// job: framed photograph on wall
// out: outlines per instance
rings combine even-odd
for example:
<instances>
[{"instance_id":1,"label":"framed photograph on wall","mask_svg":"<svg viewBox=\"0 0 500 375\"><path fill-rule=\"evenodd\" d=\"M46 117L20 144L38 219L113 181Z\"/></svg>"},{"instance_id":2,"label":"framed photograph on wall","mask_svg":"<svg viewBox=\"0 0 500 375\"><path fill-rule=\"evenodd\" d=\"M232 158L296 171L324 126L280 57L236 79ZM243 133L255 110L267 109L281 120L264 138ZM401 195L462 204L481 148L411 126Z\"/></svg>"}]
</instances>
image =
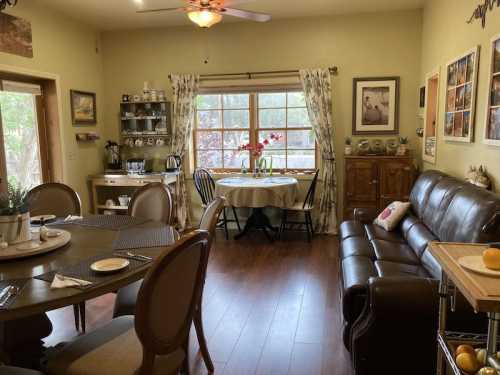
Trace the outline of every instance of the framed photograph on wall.
<instances>
[{"instance_id":1,"label":"framed photograph on wall","mask_svg":"<svg viewBox=\"0 0 500 375\"><path fill-rule=\"evenodd\" d=\"M399 77L374 77L372 78L355 78L353 81L353 127L352 131L353 135L386 135L399 133Z\"/></svg>"},{"instance_id":2,"label":"framed photograph on wall","mask_svg":"<svg viewBox=\"0 0 500 375\"><path fill-rule=\"evenodd\" d=\"M436 163L437 145L437 128L439 104L439 93L440 69L437 68L426 75L426 88L424 121L423 152L422 156L423 160L434 165Z\"/></svg>"},{"instance_id":3,"label":"framed photograph on wall","mask_svg":"<svg viewBox=\"0 0 500 375\"><path fill-rule=\"evenodd\" d=\"M491 47L490 66L488 90L488 102L486 110L486 122L484 138L484 143L489 145L500 146L500 34L491 39Z\"/></svg>"},{"instance_id":4,"label":"framed photograph on wall","mask_svg":"<svg viewBox=\"0 0 500 375\"><path fill-rule=\"evenodd\" d=\"M73 90L70 91L71 109L72 121L74 125L94 125L97 123L96 106L96 94L88 92Z\"/></svg>"},{"instance_id":5,"label":"framed photograph on wall","mask_svg":"<svg viewBox=\"0 0 500 375\"><path fill-rule=\"evenodd\" d=\"M446 65L446 83L445 117L443 133L445 141L450 141L472 143L474 135L474 126L478 70L479 54L479 45L453 60Z\"/></svg>"}]
</instances>

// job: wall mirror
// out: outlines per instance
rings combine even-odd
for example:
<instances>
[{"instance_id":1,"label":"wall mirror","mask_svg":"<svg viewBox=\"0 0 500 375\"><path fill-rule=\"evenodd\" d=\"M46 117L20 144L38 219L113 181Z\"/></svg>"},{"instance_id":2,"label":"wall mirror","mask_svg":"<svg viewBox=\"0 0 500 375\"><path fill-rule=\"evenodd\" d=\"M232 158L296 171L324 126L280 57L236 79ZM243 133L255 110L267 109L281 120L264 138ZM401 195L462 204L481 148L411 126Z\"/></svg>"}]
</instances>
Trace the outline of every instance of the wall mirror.
<instances>
[{"instance_id":1,"label":"wall mirror","mask_svg":"<svg viewBox=\"0 0 500 375\"><path fill-rule=\"evenodd\" d=\"M439 102L439 77L440 79L439 69L437 69L426 75L425 107L424 114L424 124L423 147L423 160L434 165L436 162L437 136L437 125Z\"/></svg>"}]
</instances>

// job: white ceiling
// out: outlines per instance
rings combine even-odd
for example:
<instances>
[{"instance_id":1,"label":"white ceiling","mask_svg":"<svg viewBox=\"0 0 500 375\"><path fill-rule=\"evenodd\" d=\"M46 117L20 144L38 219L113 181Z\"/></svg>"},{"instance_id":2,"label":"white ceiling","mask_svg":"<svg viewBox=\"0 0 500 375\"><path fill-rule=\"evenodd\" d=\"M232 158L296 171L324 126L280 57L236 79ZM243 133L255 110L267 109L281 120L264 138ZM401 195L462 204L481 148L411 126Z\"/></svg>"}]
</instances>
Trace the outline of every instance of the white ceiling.
<instances>
[{"instance_id":1,"label":"white ceiling","mask_svg":"<svg viewBox=\"0 0 500 375\"><path fill-rule=\"evenodd\" d=\"M184 6L187 2L183 0L35 0L42 5L50 7L102 30L113 30L149 27L163 27L185 25L191 24L186 15L180 12L167 12L152 14L135 14L136 10L140 9L173 7ZM248 10L272 14L273 19L345 14L415 9L422 8L425 0L252 0L233 7ZM226 16L223 22L240 22L240 19Z\"/></svg>"}]
</instances>

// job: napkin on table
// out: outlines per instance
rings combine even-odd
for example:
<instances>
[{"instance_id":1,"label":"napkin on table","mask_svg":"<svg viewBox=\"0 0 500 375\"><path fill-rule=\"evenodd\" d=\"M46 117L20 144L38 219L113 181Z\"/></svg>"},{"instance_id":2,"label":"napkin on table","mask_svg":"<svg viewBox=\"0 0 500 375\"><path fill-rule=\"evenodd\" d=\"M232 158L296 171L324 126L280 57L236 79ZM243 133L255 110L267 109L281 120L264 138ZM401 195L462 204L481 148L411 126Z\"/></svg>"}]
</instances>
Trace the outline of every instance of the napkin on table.
<instances>
[{"instance_id":1,"label":"napkin on table","mask_svg":"<svg viewBox=\"0 0 500 375\"><path fill-rule=\"evenodd\" d=\"M51 284L51 289L57 289L69 287L83 287L91 285L92 283L88 281L75 278L71 277L64 276L59 274L55 274L53 281Z\"/></svg>"}]
</instances>

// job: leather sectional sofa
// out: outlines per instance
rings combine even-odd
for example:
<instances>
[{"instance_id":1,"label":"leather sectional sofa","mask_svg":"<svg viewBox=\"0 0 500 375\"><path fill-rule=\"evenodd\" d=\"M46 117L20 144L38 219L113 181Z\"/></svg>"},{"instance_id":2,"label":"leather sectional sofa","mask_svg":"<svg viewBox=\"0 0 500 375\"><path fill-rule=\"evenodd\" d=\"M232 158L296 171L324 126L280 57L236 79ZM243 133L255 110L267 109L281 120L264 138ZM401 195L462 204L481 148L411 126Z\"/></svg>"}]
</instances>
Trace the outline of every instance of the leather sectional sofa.
<instances>
[{"instance_id":1,"label":"leather sectional sofa","mask_svg":"<svg viewBox=\"0 0 500 375\"><path fill-rule=\"evenodd\" d=\"M500 196L436 171L425 171L417 180L410 195L411 209L395 231L389 232L371 223L378 213L356 208L353 221L344 221L340 227L340 265L342 285L342 307L344 326L344 344L350 353L356 375L375 374L435 374L436 338L438 315L438 283L442 273L439 266L428 250L428 245L430 241L484 243L500 240ZM462 298L458 298L457 310L449 316L449 328L472 331L483 330L487 327L483 316L474 313Z\"/></svg>"}]
</instances>

